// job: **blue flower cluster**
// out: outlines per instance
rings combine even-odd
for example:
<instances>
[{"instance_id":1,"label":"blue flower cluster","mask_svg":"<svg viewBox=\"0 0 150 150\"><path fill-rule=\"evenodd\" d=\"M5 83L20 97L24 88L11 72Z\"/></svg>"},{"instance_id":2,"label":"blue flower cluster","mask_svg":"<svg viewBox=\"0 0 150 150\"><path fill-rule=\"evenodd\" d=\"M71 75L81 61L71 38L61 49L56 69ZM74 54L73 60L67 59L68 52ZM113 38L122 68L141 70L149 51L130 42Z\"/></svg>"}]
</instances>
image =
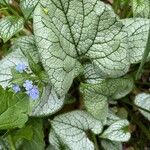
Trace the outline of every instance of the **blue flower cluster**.
<instances>
[{"instance_id":1,"label":"blue flower cluster","mask_svg":"<svg viewBox=\"0 0 150 150\"><path fill-rule=\"evenodd\" d=\"M27 68L27 66L25 64L21 63L16 66L16 71L21 72L19 73L23 73L23 70L24 72Z\"/></svg>"},{"instance_id":2,"label":"blue flower cluster","mask_svg":"<svg viewBox=\"0 0 150 150\"><path fill-rule=\"evenodd\" d=\"M39 98L39 91L37 86L32 84L34 83L33 82L29 80L26 80L23 85L24 89L25 87L26 93L33 99L31 100L35 100ZM19 73L24 73L22 72L26 71L27 68L25 64L18 64L16 67L16 71L21 72ZM21 90L20 86L16 84L13 84L13 87L12 87L15 93L22 91Z\"/></svg>"},{"instance_id":3,"label":"blue flower cluster","mask_svg":"<svg viewBox=\"0 0 150 150\"><path fill-rule=\"evenodd\" d=\"M14 84L13 83L13 87L12 87L15 93L22 91L20 90L22 89L18 86L20 85Z\"/></svg>"}]
</instances>

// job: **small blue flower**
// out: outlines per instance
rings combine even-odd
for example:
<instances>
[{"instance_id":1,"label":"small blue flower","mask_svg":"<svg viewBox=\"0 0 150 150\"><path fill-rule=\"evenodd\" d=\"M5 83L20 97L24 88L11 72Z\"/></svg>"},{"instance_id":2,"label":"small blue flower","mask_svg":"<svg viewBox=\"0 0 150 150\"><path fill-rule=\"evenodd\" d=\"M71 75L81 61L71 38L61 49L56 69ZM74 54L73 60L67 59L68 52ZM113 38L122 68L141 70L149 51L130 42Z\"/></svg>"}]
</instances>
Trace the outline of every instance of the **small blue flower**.
<instances>
[{"instance_id":1,"label":"small blue flower","mask_svg":"<svg viewBox=\"0 0 150 150\"><path fill-rule=\"evenodd\" d=\"M26 80L24 84L23 85L23 86L27 91L32 89L33 87L33 82L29 80Z\"/></svg>"},{"instance_id":2,"label":"small blue flower","mask_svg":"<svg viewBox=\"0 0 150 150\"><path fill-rule=\"evenodd\" d=\"M21 63L16 66L16 70L21 73L23 73L23 70L24 72L27 68L27 66L23 63Z\"/></svg>"},{"instance_id":3,"label":"small blue flower","mask_svg":"<svg viewBox=\"0 0 150 150\"><path fill-rule=\"evenodd\" d=\"M13 83L13 87L12 87L15 93L22 91L20 90L22 89L18 86L20 85L14 84Z\"/></svg>"},{"instance_id":4,"label":"small blue flower","mask_svg":"<svg viewBox=\"0 0 150 150\"><path fill-rule=\"evenodd\" d=\"M37 86L33 86L33 88L32 89L27 91L27 94L33 99L31 100L35 100L39 98L39 91Z\"/></svg>"}]
</instances>

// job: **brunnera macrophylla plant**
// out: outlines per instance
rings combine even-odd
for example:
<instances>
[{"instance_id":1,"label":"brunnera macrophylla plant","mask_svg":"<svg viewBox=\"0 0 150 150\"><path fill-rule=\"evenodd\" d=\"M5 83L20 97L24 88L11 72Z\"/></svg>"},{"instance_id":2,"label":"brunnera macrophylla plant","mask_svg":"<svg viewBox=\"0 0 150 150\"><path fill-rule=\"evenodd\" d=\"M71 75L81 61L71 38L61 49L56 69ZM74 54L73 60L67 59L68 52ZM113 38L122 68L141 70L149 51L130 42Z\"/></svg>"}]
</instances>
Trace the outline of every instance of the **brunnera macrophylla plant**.
<instances>
[{"instance_id":1,"label":"brunnera macrophylla plant","mask_svg":"<svg viewBox=\"0 0 150 150\"><path fill-rule=\"evenodd\" d=\"M122 150L122 142L126 142L130 139L131 135L129 128L130 124L128 120L119 118L113 111L110 106L111 103L117 103L122 98L132 91L134 84L133 77L129 73L131 64L136 64L140 62L147 43L150 20L145 18L139 18L121 19L116 15L111 7L98 0L42 0L36 1L32 5L27 2L21 3L22 11L27 15L32 15L33 19L33 35L28 35L16 38L12 43L11 52L1 60L0 65L0 132L2 136L0 140L1 149L33 149L45 150L43 124L48 123L49 143L45 146L49 149L62 150L91 150L98 149L97 140L105 150L112 149ZM0 37L6 42L14 35L23 28L24 23L23 19L10 16L0 20ZM135 98L135 103L142 108L149 110L150 103L148 101L149 95L143 94ZM148 113L142 110L139 111L149 119ZM69 106L75 103L78 105L78 109ZM141 101L143 98L147 105ZM35 6L34 13L32 11Z\"/></svg>"}]
</instances>

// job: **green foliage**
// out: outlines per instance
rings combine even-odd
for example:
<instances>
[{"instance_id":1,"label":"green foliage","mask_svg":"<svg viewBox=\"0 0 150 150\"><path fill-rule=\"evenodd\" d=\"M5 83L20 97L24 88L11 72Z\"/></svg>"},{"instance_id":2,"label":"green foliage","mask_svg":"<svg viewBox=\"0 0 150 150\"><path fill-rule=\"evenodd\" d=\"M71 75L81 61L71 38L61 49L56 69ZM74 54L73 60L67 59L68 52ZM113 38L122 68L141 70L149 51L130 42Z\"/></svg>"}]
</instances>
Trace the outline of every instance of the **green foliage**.
<instances>
[{"instance_id":1,"label":"green foliage","mask_svg":"<svg viewBox=\"0 0 150 150\"><path fill-rule=\"evenodd\" d=\"M0 113L0 129L12 129L17 127L21 128L27 122L28 118L28 106L29 102L27 96L24 94L17 94L17 95L12 93L7 90L6 91L1 88L3 87L0 87L0 94L1 98L0 105L1 108Z\"/></svg>"},{"instance_id":2,"label":"green foliage","mask_svg":"<svg viewBox=\"0 0 150 150\"><path fill-rule=\"evenodd\" d=\"M148 38L150 25L149 14L149 10L147 1L133 1L133 4L130 0L120 1L117 0L112 3L112 7L104 2L96 0L71 0L34 0L36 1L26 0L15 1L9 2L4 0L0 2L0 7L2 14L0 12L0 36L2 44L2 49L9 49L8 54L3 56L0 63L0 149L21 150L86 150L102 149L107 150L122 150L123 147L122 142L135 147L141 145L143 141L147 146L147 141L150 137L149 130L147 126L150 119L150 96L143 85L139 87L136 86L145 80L149 86L149 72L146 78L136 81L134 76L138 71L138 65L142 62L142 67L150 64L149 63L150 58L147 52L145 57L145 53L149 44ZM129 144L134 138L133 134L136 132L135 137L140 135L145 138L134 145ZM140 131L136 131L136 125L140 127ZM18 68L22 71L17 70L18 65L26 68ZM144 123L140 122L140 118L144 118ZM35 100L31 97L38 95ZM140 72L145 69L140 67ZM17 89L13 90L15 85ZM144 66L144 62L148 63ZM144 90L140 95L139 93ZM129 8L131 9L128 13Z\"/></svg>"},{"instance_id":3,"label":"green foliage","mask_svg":"<svg viewBox=\"0 0 150 150\"><path fill-rule=\"evenodd\" d=\"M22 142L20 147L18 148L21 150L25 150L29 149L34 150L44 150L45 145L44 140L43 128L42 123L43 123L41 119L30 119L27 125L30 126L33 134L32 139L26 139Z\"/></svg>"}]
</instances>

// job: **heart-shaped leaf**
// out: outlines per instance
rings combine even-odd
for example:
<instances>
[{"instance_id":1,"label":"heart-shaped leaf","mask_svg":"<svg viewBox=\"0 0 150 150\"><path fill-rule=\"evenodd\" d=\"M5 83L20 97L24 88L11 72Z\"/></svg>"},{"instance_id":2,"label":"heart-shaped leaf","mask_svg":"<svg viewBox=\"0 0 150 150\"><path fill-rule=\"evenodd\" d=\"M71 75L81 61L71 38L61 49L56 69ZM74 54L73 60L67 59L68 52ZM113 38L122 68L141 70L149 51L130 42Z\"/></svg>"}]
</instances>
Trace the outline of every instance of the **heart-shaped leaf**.
<instances>
[{"instance_id":1,"label":"heart-shaped leaf","mask_svg":"<svg viewBox=\"0 0 150 150\"><path fill-rule=\"evenodd\" d=\"M48 72L50 80L54 87L54 88L60 96L66 94L71 85L73 80L75 77L75 69L78 64L85 58L89 59L99 71L103 77L107 78L110 77L116 77L124 75L128 70L130 65L129 56L127 49L127 45L125 41L127 36L126 32L122 30L123 26L122 22L118 18L114 13L112 9L107 5L100 1L94 0L92 2L80 1L73 0L73 1L68 0L64 1L56 0L55 2L52 0L41 0L39 6L36 8L34 16L34 31L38 48L44 68Z\"/></svg>"},{"instance_id":2,"label":"heart-shaped leaf","mask_svg":"<svg viewBox=\"0 0 150 150\"><path fill-rule=\"evenodd\" d=\"M79 150L83 149L90 150L94 150L94 146L92 142L88 139L86 133L84 133L88 130L90 130L94 133L97 134L101 133L102 129L102 125L101 122L93 118L90 114L83 111L75 111L68 113L55 117L54 120L51 121L51 124L52 128L57 135L63 143L69 147L69 149L74 150Z\"/></svg>"},{"instance_id":3,"label":"heart-shaped leaf","mask_svg":"<svg viewBox=\"0 0 150 150\"><path fill-rule=\"evenodd\" d=\"M128 130L129 122L126 120L120 120L118 121L117 121L109 126L108 129L107 128L101 136L103 138L109 139L109 140L113 141L117 141L124 142L129 140L131 135L130 134Z\"/></svg>"}]
</instances>

